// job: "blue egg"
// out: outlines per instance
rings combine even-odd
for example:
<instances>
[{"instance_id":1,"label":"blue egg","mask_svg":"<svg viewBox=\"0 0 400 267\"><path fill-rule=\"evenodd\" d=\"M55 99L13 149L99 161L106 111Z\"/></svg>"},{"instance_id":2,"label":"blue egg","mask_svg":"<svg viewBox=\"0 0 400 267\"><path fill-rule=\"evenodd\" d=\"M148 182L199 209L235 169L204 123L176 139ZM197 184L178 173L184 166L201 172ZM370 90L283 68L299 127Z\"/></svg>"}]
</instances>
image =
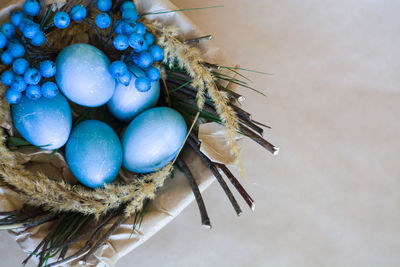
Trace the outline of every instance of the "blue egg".
<instances>
[{"instance_id":1,"label":"blue egg","mask_svg":"<svg viewBox=\"0 0 400 267\"><path fill-rule=\"evenodd\" d=\"M187 133L187 127L184 119L178 112L170 108L164 107L157 107L148 110L137 116L128 126L122 138L123 156L123 166L129 170L134 172L141 173L151 172L163 167L176 156L186 137Z\"/></svg>"},{"instance_id":2,"label":"blue egg","mask_svg":"<svg viewBox=\"0 0 400 267\"><path fill-rule=\"evenodd\" d=\"M78 124L73 130L66 146L66 160L74 176L84 185L93 188L100 187L107 183L111 183L116 177L121 167L122 161L122 150L120 141L117 135L111 127L101 121L93 120L88 120Z\"/></svg>"},{"instance_id":3,"label":"blue egg","mask_svg":"<svg viewBox=\"0 0 400 267\"><path fill-rule=\"evenodd\" d=\"M91 107L101 106L110 100L115 90L115 80L111 75L108 69L109 69L110 62L103 52L93 46L86 44L73 44L61 51L56 60L56 68L57 70L55 78L60 89L68 99L80 105Z\"/></svg>"},{"instance_id":4,"label":"blue egg","mask_svg":"<svg viewBox=\"0 0 400 267\"><path fill-rule=\"evenodd\" d=\"M59 94L54 99L41 98L37 100L32 100L25 96L23 96L19 104L12 106L12 116L14 124L19 133L30 143L41 148L49 150L57 149L63 146L67 142L71 129L72 120L71 117L71 109L65 97Z\"/></svg>"},{"instance_id":5,"label":"blue egg","mask_svg":"<svg viewBox=\"0 0 400 267\"><path fill-rule=\"evenodd\" d=\"M122 121L129 121L141 112L152 107L156 105L160 94L160 86L159 81L152 82L150 90L143 92L138 91L135 86L135 82L138 77L145 77L146 75L143 71L138 68L134 66L129 67L129 71L134 74L128 86L121 83L117 83L116 89L114 94L110 101L107 104L109 111L117 118Z\"/></svg>"}]
</instances>

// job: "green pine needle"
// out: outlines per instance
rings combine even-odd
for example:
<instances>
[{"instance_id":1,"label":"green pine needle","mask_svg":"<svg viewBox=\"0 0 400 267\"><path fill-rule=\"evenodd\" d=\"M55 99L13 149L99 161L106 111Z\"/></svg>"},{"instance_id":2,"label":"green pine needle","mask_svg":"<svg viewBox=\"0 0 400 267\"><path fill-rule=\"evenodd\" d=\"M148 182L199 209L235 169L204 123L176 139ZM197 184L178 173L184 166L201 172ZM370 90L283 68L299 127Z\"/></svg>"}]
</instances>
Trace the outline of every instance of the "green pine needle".
<instances>
[{"instance_id":1,"label":"green pine needle","mask_svg":"<svg viewBox=\"0 0 400 267\"><path fill-rule=\"evenodd\" d=\"M238 67L230 67L224 66L220 66L218 67L225 68L230 68L232 69L245 71L261 74L268 75L273 75L272 73L268 73L254 70L244 68Z\"/></svg>"},{"instance_id":2,"label":"green pine needle","mask_svg":"<svg viewBox=\"0 0 400 267\"><path fill-rule=\"evenodd\" d=\"M188 81L182 84L176 88L175 88L171 90L169 90L169 93L171 93L175 92L188 85L193 81L191 80Z\"/></svg>"},{"instance_id":3,"label":"green pine needle","mask_svg":"<svg viewBox=\"0 0 400 267\"><path fill-rule=\"evenodd\" d=\"M225 7L222 5L219 5L215 6L210 6L206 7L192 8L184 9L170 10L154 12L145 13L140 16L143 16L152 15L163 14L177 12L191 11L196 10L200 10L216 8L220 8Z\"/></svg>"}]
</instances>

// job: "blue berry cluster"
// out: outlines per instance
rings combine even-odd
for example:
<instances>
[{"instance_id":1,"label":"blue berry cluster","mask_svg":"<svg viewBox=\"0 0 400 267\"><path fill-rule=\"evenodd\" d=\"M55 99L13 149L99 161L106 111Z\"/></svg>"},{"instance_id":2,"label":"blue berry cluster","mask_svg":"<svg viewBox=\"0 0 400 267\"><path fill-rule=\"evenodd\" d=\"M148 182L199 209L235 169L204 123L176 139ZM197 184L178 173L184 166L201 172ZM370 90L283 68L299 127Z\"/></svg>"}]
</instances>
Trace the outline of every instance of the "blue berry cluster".
<instances>
[{"instance_id":1,"label":"blue berry cluster","mask_svg":"<svg viewBox=\"0 0 400 267\"><path fill-rule=\"evenodd\" d=\"M0 77L0 81L9 88L7 90L5 96L7 101L11 104L18 104L24 91L27 97L33 100L40 99L42 96L46 98L53 98L58 94L59 90L56 84L50 80L45 80L42 78L52 78L56 72L56 66L54 62L49 60L45 60L41 62L38 69L31 66L25 58L22 57L15 60L12 65L12 69L4 72Z\"/></svg>"},{"instance_id":2,"label":"blue berry cluster","mask_svg":"<svg viewBox=\"0 0 400 267\"><path fill-rule=\"evenodd\" d=\"M150 33L146 32L146 28L144 24L137 21L138 15L134 3L130 1L126 1L121 6L122 19L116 21L114 28L115 33L117 34L113 41L114 47L118 50L123 51L131 48L132 52L129 55L128 59L131 59L135 65L145 71L147 77L141 77L135 80L136 88L140 91L144 92L149 90L152 81L157 81L160 77L160 73L158 69L151 65L155 62L164 60L164 54L163 50L160 46L154 45L155 37ZM117 61L111 64L110 71L114 77L124 84L128 84L131 78L131 74L126 74L130 71L123 72L124 76L120 72L116 72L116 69L120 70L127 69L126 66L122 68L123 61ZM102 2L107 0L98 0Z\"/></svg>"},{"instance_id":3,"label":"blue berry cluster","mask_svg":"<svg viewBox=\"0 0 400 267\"><path fill-rule=\"evenodd\" d=\"M45 78L52 78L56 72L56 68L55 63L49 60L42 61L37 68L31 65L25 57L27 41L34 46L41 46L46 40L44 32L40 29L40 25L33 21L33 17L37 15L40 11L40 4L35 0L26 0L22 7L22 11L14 11L11 15L11 22L6 22L0 26L0 49L3 49L0 55L0 59L3 64L10 66L10 69L2 73L0 77L0 81L8 88L5 95L6 100L11 104L18 104L24 92L29 99L36 100L42 97L51 98L56 96L59 90L56 84L52 81L42 79ZM22 36L25 42L21 43L18 37Z\"/></svg>"}]
</instances>

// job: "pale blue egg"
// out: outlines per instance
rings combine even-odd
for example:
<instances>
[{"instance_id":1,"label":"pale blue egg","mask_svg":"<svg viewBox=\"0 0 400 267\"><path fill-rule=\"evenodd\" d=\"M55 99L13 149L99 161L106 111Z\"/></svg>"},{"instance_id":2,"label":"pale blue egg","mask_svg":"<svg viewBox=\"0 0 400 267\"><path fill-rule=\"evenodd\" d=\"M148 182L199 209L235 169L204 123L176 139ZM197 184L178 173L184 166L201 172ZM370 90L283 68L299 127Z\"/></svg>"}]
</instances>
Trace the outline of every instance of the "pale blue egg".
<instances>
[{"instance_id":1,"label":"pale blue egg","mask_svg":"<svg viewBox=\"0 0 400 267\"><path fill-rule=\"evenodd\" d=\"M106 183L111 183L116 177L121 167L122 161L122 150L120 141L117 135L111 127L103 122L95 120L88 120L80 123L74 128L66 145L66 160L74 176L83 184L88 187L94 188L103 186Z\"/></svg>"},{"instance_id":2,"label":"pale blue egg","mask_svg":"<svg viewBox=\"0 0 400 267\"><path fill-rule=\"evenodd\" d=\"M145 173L153 171L163 167L175 157L184 141L187 134L187 127L184 119L178 112L170 108L164 107L156 107L145 111L137 116L128 126L122 138L123 156L123 166L131 171L139 173Z\"/></svg>"},{"instance_id":3,"label":"pale blue egg","mask_svg":"<svg viewBox=\"0 0 400 267\"><path fill-rule=\"evenodd\" d=\"M152 82L150 90L143 92L138 91L135 86L135 82L138 77L145 77L146 75L142 70L132 65L129 69L134 75L128 86L126 86L121 83L117 83L115 92L112 98L107 104L109 111L118 119L122 121L129 121L141 112L147 109L155 106L158 100L160 93L160 86L159 81Z\"/></svg>"},{"instance_id":4,"label":"pale blue egg","mask_svg":"<svg viewBox=\"0 0 400 267\"><path fill-rule=\"evenodd\" d=\"M45 98L43 97L37 100L32 100L25 96L22 97L20 103L12 106L12 116L14 124L19 133L30 143L41 148L50 150L62 147L67 141L70 134L72 122L71 114L71 110L67 100L62 94L58 94L57 96L51 99Z\"/></svg>"},{"instance_id":5,"label":"pale blue egg","mask_svg":"<svg viewBox=\"0 0 400 267\"><path fill-rule=\"evenodd\" d=\"M91 107L101 106L110 100L115 90L115 80L110 74L108 69L110 62L104 53L92 45L84 44L73 44L62 50L57 57L56 62L56 68L57 70L55 78L60 89L68 99L80 105Z\"/></svg>"}]
</instances>

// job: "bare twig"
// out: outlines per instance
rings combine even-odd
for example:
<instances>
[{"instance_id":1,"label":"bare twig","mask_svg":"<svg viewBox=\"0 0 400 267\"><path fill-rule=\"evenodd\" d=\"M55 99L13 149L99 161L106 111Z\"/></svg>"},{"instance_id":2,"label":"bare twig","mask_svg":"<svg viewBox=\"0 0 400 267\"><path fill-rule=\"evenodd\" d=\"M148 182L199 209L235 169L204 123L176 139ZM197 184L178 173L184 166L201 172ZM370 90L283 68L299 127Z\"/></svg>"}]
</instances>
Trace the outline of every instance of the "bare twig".
<instances>
[{"instance_id":1,"label":"bare twig","mask_svg":"<svg viewBox=\"0 0 400 267\"><path fill-rule=\"evenodd\" d=\"M242 186L235 176L232 173L224 164L217 164L217 165L225 174L228 178L232 184L238 191L249 206L254 212L255 206L254 200L251 197Z\"/></svg>"},{"instance_id":2,"label":"bare twig","mask_svg":"<svg viewBox=\"0 0 400 267\"><path fill-rule=\"evenodd\" d=\"M196 144L198 139L197 138L193 133L191 133L189 139L188 137L188 142L189 144L193 149L200 157L216 178L222 188L226 194L237 214L239 216L241 215L242 211L240 207L229 188L214 164L210 161L210 159L201 152L199 148Z\"/></svg>"},{"instance_id":3,"label":"bare twig","mask_svg":"<svg viewBox=\"0 0 400 267\"><path fill-rule=\"evenodd\" d=\"M205 207L203 199L197 184L190 170L182 158L178 158L176 162L179 167L185 175L190 185L196 200L200 212L202 224L204 226L207 228L211 228L210 220L208 216L207 211Z\"/></svg>"}]
</instances>

